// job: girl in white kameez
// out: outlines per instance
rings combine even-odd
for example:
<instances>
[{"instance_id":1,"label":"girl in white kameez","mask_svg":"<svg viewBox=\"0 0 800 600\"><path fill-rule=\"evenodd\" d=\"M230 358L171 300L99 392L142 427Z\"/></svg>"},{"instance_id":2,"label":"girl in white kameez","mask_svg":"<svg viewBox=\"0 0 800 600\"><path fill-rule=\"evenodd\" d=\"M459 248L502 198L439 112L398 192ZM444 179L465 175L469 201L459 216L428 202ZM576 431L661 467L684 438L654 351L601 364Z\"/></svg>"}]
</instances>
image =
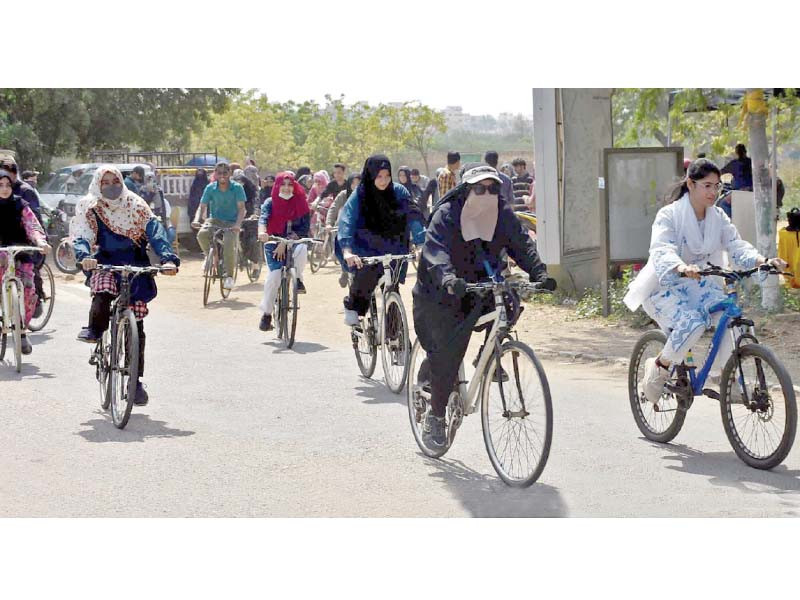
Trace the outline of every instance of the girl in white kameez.
<instances>
[{"instance_id":1,"label":"girl in white kameez","mask_svg":"<svg viewBox=\"0 0 800 600\"><path fill-rule=\"evenodd\" d=\"M708 309L727 297L720 284L712 278L701 278L699 273L708 262L718 266L726 267L725 252L732 263L745 270L768 262L781 270L787 265L777 257L767 261L751 244L741 238L736 228L721 208L714 206L720 186L720 169L708 159L698 159L690 165L684 178L672 194L675 201L659 210L652 228L649 262L633 282L625 298L625 303L633 311L641 305L647 314L656 321L669 338L658 356L645 361L644 394L651 403L657 403L669 378L669 365L682 362L691 348L696 345L706 329L719 320L721 313L711 316ZM725 364L733 349L731 337L725 335L714 365L715 369Z\"/></svg>"}]
</instances>

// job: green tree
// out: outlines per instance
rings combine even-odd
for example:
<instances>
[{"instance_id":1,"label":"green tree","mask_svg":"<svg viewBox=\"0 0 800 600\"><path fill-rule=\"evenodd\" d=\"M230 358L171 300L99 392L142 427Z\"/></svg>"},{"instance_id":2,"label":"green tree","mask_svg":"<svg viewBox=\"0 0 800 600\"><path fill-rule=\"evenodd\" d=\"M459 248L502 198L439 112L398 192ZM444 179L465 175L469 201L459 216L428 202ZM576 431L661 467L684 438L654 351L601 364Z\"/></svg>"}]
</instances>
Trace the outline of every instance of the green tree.
<instances>
[{"instance_id":1,"label":"green tree","mask_svg":"<svg viewBox=\"0 0 800 600\"><path fill-rule=\"evenodd\" d=\"M236 89L218 89L148 88L144 89L22 89L0 88L0 145L14 149L21 165L47 171L54 156L72 153L85 158L92 149L106 149L130 146L151 150L165 149L180 150L189 142L191 132L208 120L212 114L225 109Z\"/></svg>"},{"instance_id":2,"label":"green tree","mask_svg":"<svg viewBox=\"0 0 800 600\"><path fill-rule=\"evenodd\" d=\"M430 167L428 161L428 153L437 134L444 134L447 130L445 119L443 113L434 110L427 106L417 103L406 103L397 110L399 119L402 124L400 141L404 147L419 153L425 166L426 174L430 175Z\"/></svg>"}]
</instances>

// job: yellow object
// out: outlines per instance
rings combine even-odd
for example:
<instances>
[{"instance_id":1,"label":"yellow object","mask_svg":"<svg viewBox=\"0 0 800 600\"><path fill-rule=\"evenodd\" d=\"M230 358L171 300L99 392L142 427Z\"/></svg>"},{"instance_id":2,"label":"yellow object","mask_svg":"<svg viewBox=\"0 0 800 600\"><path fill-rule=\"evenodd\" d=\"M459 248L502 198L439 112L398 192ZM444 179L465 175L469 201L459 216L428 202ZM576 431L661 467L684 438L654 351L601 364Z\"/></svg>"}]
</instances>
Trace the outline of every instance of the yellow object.
<instances>
[{"instance_id":1,"label":"yellow object","mask_svg":"<svg viewBox=\"0 0 800 600\"><path fill-rule=\"evenodd\" d=\"M791 278L785 278L789 286L793 288L800 288L800 243L798 243L798 237L800 237L800 232L789 231L785 228L778 231L778 257L788 263L788 271L795 275Z\"/></svg>"},{"instance_id":2,"label":"yellow object","mask_svg":"<svg viewBox=\"0 0 800 600\"><path fill-rule=\"evenodd\" d=\"M764 96L763 89L754 89L746 93L742 101L742 110L740 120L740 124L744 121L748 114L768 114L769 110Z\"/></svg>"},{"instance_id":3,"label":"yellow object","mask_svg":"<svg viewBox=\"0 0 800 600\"><path fill-rule=\"evenodd\" d=\"M177 231L179 219L180 211L179 207L173 206L171 209L170 220L172 225ZM178 238L176 235L176 239L173 243L173 249L178 256L180 255L179 243L178 242Z\"/></svg>"}]
</instances>

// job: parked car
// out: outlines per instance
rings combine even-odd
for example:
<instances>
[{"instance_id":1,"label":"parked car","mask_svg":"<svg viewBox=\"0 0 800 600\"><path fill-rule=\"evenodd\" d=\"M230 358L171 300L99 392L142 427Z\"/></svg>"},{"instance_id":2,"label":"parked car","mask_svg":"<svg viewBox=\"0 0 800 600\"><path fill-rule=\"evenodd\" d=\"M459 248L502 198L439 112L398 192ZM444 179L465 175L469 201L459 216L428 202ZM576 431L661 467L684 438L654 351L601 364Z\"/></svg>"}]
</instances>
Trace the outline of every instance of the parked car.
<instances>
[{"instance_id":1,"label":"parked car","mask_svg":"<svg viewBox=\"0 0 800 600\"><path fill-rule=\"evenodd\" d=\"M85 163L65 167L56 172L39 190L40 202L52 210L61 209L70 217L74 216L76 203L87 193L96 169L102 163ZM139 163L114 164L122 173L126 178ZM145 170L145 176L154 174L153 168L147 164L141 164Z\"/></svg>"}]
</instances>

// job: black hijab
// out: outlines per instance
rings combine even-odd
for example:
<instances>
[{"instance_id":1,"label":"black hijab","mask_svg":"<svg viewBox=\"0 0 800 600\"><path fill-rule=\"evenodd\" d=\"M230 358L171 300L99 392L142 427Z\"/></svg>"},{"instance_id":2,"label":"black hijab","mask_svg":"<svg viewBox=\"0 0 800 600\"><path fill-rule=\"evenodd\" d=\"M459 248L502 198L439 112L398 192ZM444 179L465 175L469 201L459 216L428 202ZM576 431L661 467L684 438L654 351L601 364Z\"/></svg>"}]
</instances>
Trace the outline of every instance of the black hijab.
<instances>
[{"instance_id":1,"label":"black hijab","mask_svg":"<svg viewBox=\"0 0 800 600\"><path fill-rule=\"evenodd\" d=\"M361 175L357 173L352 173L347 177L344 190L347 198L349 198L353 191L353 183L354 179L358 177L360 180Z\"/></svg>"},{"instance_id":2,"label":"black hijab","mask_svg":"<svg viewBox=\"0 0 800 600\"><path fill-rule=\"evenodd\" d=\"M209 182L207 172L203 169L198 169L192 182L190 190L190 198L200 198L205 188Z\"/></svg>"},{"instance_id":3,"label":"black hijab","mask_svg":"<svg viewBox=\"0 0 800 600\"><path fill-rule=\"evenodd\" d=\"M0 245L29 245L26 232L22 223L22 208L26 204L20 197L15 197L12 190L11 195L6 199L0 198ZM12 184L10 174L4 170L0 170L0 180L7 179L9 184Z\"/></svg>"},{"instance_id":4,"label":"black hijab","mask_svg":"<svg viewBox=\"0 0 800 600\"><path fill-rule=\"evenodd\" d=\"M361 175L361 182L358 189L361 200L361 209L364 216L365 225L368 230L388 238L399 237L405 233L406 225L406 214L400 214L401 207L395 195L393 181L389 184L385 190L379 190L375 185L375 179L381 170L386 169L391 175L391 163L385 155L378 154L369 157L364 164Z\"/></svg>"}]
</instances>

